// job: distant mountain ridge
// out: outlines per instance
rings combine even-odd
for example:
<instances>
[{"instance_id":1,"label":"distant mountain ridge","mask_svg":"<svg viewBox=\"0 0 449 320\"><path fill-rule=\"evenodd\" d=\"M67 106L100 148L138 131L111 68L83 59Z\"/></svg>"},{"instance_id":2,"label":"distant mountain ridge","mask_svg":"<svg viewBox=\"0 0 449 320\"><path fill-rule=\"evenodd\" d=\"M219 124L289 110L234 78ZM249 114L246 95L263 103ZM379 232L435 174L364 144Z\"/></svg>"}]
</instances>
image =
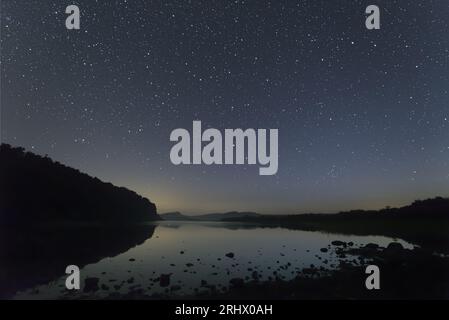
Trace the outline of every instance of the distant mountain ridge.
<instances>
[{"instance_id":1,"label":"distant mountain ridge","mask_svg":"<svg viewBox=\"0 0 449 320\"><path fill-rule=\"evenodd\" d=\"M252 212L246 212L230 211L232 212L218 213L213 213L196 216L200 219L204 221L223 221L229 219L236 219L257 218L262 216L262 215L258 213Z\"/></svg>"},{"instance_id":2,"label":"distant mountain ridge","mask_svg":"<svg viewBox=\"0 0 449 320\"><path fill-rule=\"evenodd\" d=\"M233 211L222 213L213 213L197 215L186 215L179 212L172 212L161 214L161 217L165 220L223 221L233 222L283 222L290 223L308 221L315 221L324 219L329 220L363 219L372 218L378 219L383 217L392 218L404 217L413 218L420 217L432 218L444 218L449 219L449 198L439 197L422 200L416 200L412 203L398 208L392 208L388 207L380 210L358 210L342 211L335 213L312 213L288 214L262 214L254 212L245 212Z\"/></svg>"},{"instance_id":3,"label":"distant mountain ridge","mask_svg":"<svg viewBox=\"0 0 449 320\"><path fill-rule=\"evenodd\" d=\"M154 203L132 191L122 187L118 187L56 162L46 156L44 157L29 152L25 152L24 148L14 147L7 144L1 144L0 149L0 224L42 222L73 221L94 221L116 223L131 223L156 220L160 220Z\"/></svg>"},{"instance_id":4,"label":"distant mountain ridge","mask_svg":"<svg viewBox=\"0 0 449 320\"><path fill-rule=\"evenodd\" d=\"M254 212L246 212L230 211L232 212L218 213L213 213L191 216L185 215L179 212L173 212L165 213L160 215L162 219L176 221L174 220L185 221L224 221L228 219L237 219L256 218L264 216Z\"/></svg>"},{"instance_id":5,"label":"distant mountain ridge","mask_svg":"<svg viewBox=\"0 0 449 320\"><path fill-rule=\"evenodd\" d=\"M166 212L168 213L164 213L160 214L160 216L163 220L176 221L187 221L196 220L195 218L190 216L184 215L179 212Z\"/></svg>"}]
</instances>

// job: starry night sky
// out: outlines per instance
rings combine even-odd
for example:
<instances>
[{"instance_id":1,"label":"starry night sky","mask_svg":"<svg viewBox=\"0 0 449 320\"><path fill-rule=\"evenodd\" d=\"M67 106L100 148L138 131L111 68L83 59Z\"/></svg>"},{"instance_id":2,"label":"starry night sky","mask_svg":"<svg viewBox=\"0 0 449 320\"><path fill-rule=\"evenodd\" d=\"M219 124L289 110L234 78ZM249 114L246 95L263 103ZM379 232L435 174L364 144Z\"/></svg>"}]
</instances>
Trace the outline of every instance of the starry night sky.
<instances>
[{"instance_id":1,"label":"starry night sky","mask_svg":"<svg viewBox=\"0 0 449 320\"><path fill-rule=\"evenodd\" d=\"M102 0L92 1L2 0L1 5L1 140L52 158L103 180L132 189L155 202L160 212L178 210L187 213L197 213L236 210L250 210L266 213L334 212L339 210L403 205L415 199L449 194L449 4L447 0L379 1L272 1ZM170 132L177 127L191 130L192 120L201 120L204 128L279 128L279 172L273 176L259 176L257 166L174 166L170 161ZM381 29L372 31L365 29L365 8L372 3L381 8ZM79 5L81 13L81 30L67 30L65 8L71 4Z\"/></svg>"}]
</instances>

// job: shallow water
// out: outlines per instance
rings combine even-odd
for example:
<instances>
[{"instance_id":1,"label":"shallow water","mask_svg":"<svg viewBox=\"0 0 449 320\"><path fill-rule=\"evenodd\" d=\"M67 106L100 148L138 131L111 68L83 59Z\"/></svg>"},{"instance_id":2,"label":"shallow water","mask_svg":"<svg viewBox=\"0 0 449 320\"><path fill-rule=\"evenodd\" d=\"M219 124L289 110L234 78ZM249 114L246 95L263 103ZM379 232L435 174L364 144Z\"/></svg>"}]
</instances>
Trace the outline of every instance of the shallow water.
<instances>
[{"instance_id":1,"label":"shallow water","mask_svg":"<svg viewBox=\"0 0 449 320\"><path fill-rule=\"evenodd\" d=\"M292 230L281 228L264 228L234 223L210 222L170 222L166 221L157 223L153 236L140 245L114 257L105 258L96 263L87 265L81 269L81 285L85 278L99 277L99 289L86 295L83 291L68 291L65 287L65 275L49 283L17 293L15 298L24 299L49 299L86 297L91 298L106 298L112 293L126 294L135 290L139 290L146 295L151 295L161 293L174 296L188 295L209 290L206 286L213 285L219 290L225 290L229 285L230 278L252 279L256 277L261 280L278 277L286 280L294 278L300 270L312 266L333 269L338 259L333 250L321 253L320 248L330 248L330 244L333 240L350 241L356 246L361 246L372 242L384 247L393 241L400 242L406 249L414 246L402 240L379 236L360 236L333 234L319 232ZM161 274L170 274L170 285L162 287L158 279ZM231 258L225 255L232 252L235 256Z\"/></svg>"}]
</instances>

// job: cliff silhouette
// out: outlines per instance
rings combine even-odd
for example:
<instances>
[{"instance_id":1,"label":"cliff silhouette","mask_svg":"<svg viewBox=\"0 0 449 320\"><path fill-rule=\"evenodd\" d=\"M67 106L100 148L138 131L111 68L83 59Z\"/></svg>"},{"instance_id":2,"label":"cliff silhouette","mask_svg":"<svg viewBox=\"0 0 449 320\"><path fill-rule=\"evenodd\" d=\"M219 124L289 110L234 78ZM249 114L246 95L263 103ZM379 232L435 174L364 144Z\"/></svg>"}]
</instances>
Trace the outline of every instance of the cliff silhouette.
<instances>
[{"instance_id":1,"label":"cliff silhouette","mask_svg":"<svg viewBox=\"0 0 449 320\"><path fill-rule=\"evenodd\" d=\"M110 223L130 223L159 220L155 204L134 192L123 187L117 187L55 161L46 156L44 157L26 151L20 147L14 147L3 143L0 147L0 225L11 224L28 224L51 222L87 222L91 221Z\"/></svg>"}]
</instances>

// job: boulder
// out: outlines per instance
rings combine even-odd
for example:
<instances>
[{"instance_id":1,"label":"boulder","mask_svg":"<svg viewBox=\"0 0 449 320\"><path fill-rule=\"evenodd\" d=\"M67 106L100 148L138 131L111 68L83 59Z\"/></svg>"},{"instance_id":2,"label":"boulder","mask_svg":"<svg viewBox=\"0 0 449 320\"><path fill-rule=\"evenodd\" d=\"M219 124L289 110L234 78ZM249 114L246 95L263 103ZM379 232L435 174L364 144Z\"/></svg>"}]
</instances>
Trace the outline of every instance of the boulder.
<instances>
[{"instance_id":1,"label":"boulder","mask_svg":"<svg viewBox=\"0 0 449 320\"><path fill-rule=\"evenodd\" d=\"M170 278L171 274L161 274L160 276L159 283L161 287L168 287L170 284Z\"/></svg>"},{"instance_id":2,"label":"boulder","mask_svg":"<svg viewBox=\"0 0 449 320\"><path fill-rule=\"evenodd\" d=\"M241 278L233 278L229 281L231 285L232 286L236 288L240 288L243 287L244 283L244 280Z\"/></svg>"},{"instance_id":3,"label":"boulder","mask_svg":"<svg viewBox=\"0 0 449 320\"><path fill-rule=\"evenodd\" d=\"M83 291L86 292L95 292L99 290L99 285L98 287L99 279L100 278L93 277L91 278L86 278L84 283L84 287Z\"/></svg>"}]
</instances>

